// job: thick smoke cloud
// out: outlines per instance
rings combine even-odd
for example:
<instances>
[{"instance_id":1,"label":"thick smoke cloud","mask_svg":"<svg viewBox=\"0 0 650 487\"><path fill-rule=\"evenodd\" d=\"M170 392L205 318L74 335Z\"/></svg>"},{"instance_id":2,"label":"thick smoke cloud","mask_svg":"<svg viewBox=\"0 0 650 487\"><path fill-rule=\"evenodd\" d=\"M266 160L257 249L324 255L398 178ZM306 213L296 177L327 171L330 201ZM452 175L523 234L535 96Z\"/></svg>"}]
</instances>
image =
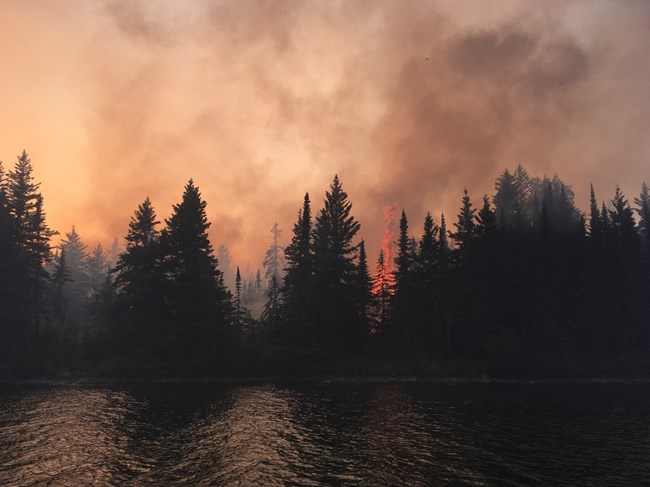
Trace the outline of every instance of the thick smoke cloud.
<instances>
[{"instance_id":1,"label":"thick smoke cloud","mask_svg":"<svg viewBox=\"0 0 650 487\"><path fill-rule=\"evenodd\" d=\"M523 163L533 174L559 174L575 187L578 203L585 207L588 184L593 181L601 199L607 198L617 182L630 194L650 175L649 102L650 3L642 2L589 1L557 2L403 2L399 1L281 2L143 1L47 3L18 2L7 6L0 28L0 53L13 68L2 73L4 112L0 153L6 163L24 146L31 152L43 184L51 222L62 231L74 222L86 238L107 241L124 234L130 213L148 194L161 217L167 216L188 177L196 181L207 200L214 244L226 243L236 263L255 268L270 237L268 231L276 220L288 235L306 190L317 208L333 175L338 172L353 202L372 255L378 251L383 235L384 205L406 208L416 232L427 209L453 220L465 185L477 204L483 192L491 193L494 177L505 167ZM40 32L34 39L16 42L26 24ZM27 105L39 123L10 115ZM30 81L36 73L43 82Z\"/></svg>"}]
</instances>

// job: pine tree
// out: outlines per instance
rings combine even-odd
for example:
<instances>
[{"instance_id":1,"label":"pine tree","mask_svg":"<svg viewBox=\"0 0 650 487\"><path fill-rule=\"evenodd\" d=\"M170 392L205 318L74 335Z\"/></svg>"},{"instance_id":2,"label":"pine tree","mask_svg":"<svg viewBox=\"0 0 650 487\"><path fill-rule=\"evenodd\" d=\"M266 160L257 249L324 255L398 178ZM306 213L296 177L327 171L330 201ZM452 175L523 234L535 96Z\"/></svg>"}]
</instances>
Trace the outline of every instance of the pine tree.
<instances>
[{"instance_id":1,"label":"pine tree","mask_svg":"<svg viewBox=\"0 0 650 487\"><path fill-rule=\"evenodd\" d=\"M116 349L114 353L121 355L135 355L153 357L160 353L167 334L166 326L169 314L164 306L167 283L162 265L163 261L160 245L160 233L156 228L160 223L156 218L156 214L148 196L138 207L131 218L127 235L125 237L126 245L124 250L119 256L113 272L115 276L113 285L115 290L114 314L118 323L112 330L112 341Z\"/></svg>"},{"instance_id":2,"label":"pine tree","mask_svg":"<svg viewBox=\"0 0 650 487\"><path fill-rule=\"evenodd\" d=\"M637 207L635 210L639 216L639 229L641 234L646 240L649 250L650 248L650 190L647 184L644 182L641 188L641 192L639 197L634 199L634 202Z\"/></svg>"},{"instance_id":3,"label":"pine tree","mask_svg":"<svg viewBox=\"0 0 650 487\"><path fill-rule=\"evenodd\" d=\"M413 252L413 244L408 232L408 220L404 209L399 220L399 234L397 242L397 254L395 259L394 284L392 301L391 305L393 316L391 322L394 327L394 331L398 334L399 340L403 346L402 353L409 353L412 349L414 337L414 307L416 271L416 264Z\"/></svg>"},{"instance_id":4,"label":"pine tree","mask_svg":"<svg viewBox=\"0 0 650 487\"><path fill-rule=\"evenodd\" d=\"M423 233L419 243L418 266L425 277L425 280L430 282L435 271L435 267L437 260L437 250L438 244L436 239L439 229L434 223L431 213L427 212L423 226Z\"/></svg>"},{"instance_id":5,"label":"pine tree","mask_svg":"<svg viewBox=\"0 0 650 487\"><path fill-rule=\"evenodd\" d=\"M220 332L230 317L232 308L230 294L223 285L221 274L207 233L210 226L206 212L206 203L201 197L199 190L190 179L185 186L181 202L173 206L173 213L166 221L166 227L162 234L161 239L166 261L166 272L171 282L168 302L174 313L171 331L179 358L193 355L198 362L204 362L216 353Z\"/></svg>"},{"instance_id":6,"label":"pine tree","mask_svg":"<svg viewBox=\"0 0 650 487\"><path fill-rule=\"evenodd\" d=\"M93 249L91 254L86 258L85 267L88 279L89 291L89 296L94 296L104 285L109 269L109 260L100 242Z\"/></svg>"},{"instance_id":7,"label":"pine tree","mask_svg":"<svg viewBox=\"0 0 650 487\"><path fill-rule=\"evenodd\" d=\"M119 254L119 247L118 240L119 239L115 238L108 252L107 258L108 262L109 269L113 269L116 266Z\"/></svg>"},{"instance_id":8,"label":"pine tree","mask_svg":"<svg viewBox=\"0 0 650 487\"><path fill-rule=\"evenodd\" d=\"M55 234L47 225L43 205L43 198L39 190L40 183L34 183L32 163L24 150L18 158L13 170L9 172L5 186L7 205L12 226L13 243L17 258L17 267L12 277L12 283L18 300L11 305L15 312L14 333L11 339L16 342L18 349L30 345L38 334L43 313L43 297L48 277L45 267L50 258L50 238Z\"/></svg>"},{"instance_id":9,"label":"pine tree","mask_svg":"<svg viewBox=\"0 0 650 487\"><path fill-rule=\"evenodd\" d=\"M413 267L413 263L411 259L410 244L410 240L408 232L408 220L405 211L402 209L399 225L399 234L397 244L397 254L395 260L394 283L395 281L395 295L398 296L407 292L403 289L408 286L408 281Z\"/></svg>"},{"instance_id":10,"label":"pine tree","mask_svg":"<svg viewBox=\"0 0 650 487\"><path fill-rule=\"evenodd\" d=\"M439 236L439 242L438 246L440 258L440 261L443 262L447 258L450 251L450 248L448 240L448 233L446 227L446 221L443 213L441 216L441 220Z\"/></svg>"},{"instance_id":11,"label":"pine tree","mask_svg":"<svg viewBox=\"0 0 650 487\"><path fill-rule=\"evenodd\" d=\"M354 261L357 248L352 242L361 226L351 214L352 205L348 200L348 196L343 189L338 176L335 176L324 202L324 206L316 218L313 235L314 263L314 274L319 322L325 348L332 352L342 352L356 347L361 334L351 319L354 314L353 293L356 270Z\"/></svg>"},{"instance_id":12,"label":"pine tree","mask_svg":"<svg viewBox=\"0 0 650 487\"><path fill-rule=\"evenodd\" d=\"M279 245L279 240L282 234L277 223L275 223L271 231L273 238L270 247L267 249L263 263L263 267L265 268L265 278L269 284L272 276L276 276L277 281L282 277L282 270L284 266L283 257L283 253L284 249Z\"/></svg>"},{"instance_id":13,"label":"pine tree","mask_svg":"<svg viewBox=\"0 0 650 487\"><path fill-rule=\"evenodd\" d=\"M528 225L530 225L530 218L532 214L531 202L533 191L533 183L528 173L520 163L516 168L514 174L514 183L517 196L515 202L514 220L515 224L518 228L523 229Z\"/></svg>"},{"instance_id":14,"label":"pine tree","mask_svg":"<svg viewBox=\"0 0 650 487\"><path fill-rule=\"evenodd\" d=\"M242 322L241 317L242 319L242 303L241 305L242 297L242 280L240 272L239 266L236 267L235 283L234 304L235 310L234 323L238 334L241 330Z\"/></svg>"},{"instance_id":15,"label":"pine tree","mask_svg":"<svg viewBox=\"0 0 650 487\"><path fill-rule=\"evenodd\" d=\"M515 215L519 207L519 193L514 176L506 169L497 179L495 185L496 193L494 197L494 203L496 208L496 212L498 216L498 222L501 227L511 226L515 224L516 220Z\"/></svg>"},{"instance_id":16,"label":"pine tree","mask_svg":"<svg viewBox=\"0 0 650 487\"><path fill-rule=\"evenodd\" d=\"M592 245L598 247L602 240L602 221L595 195L593 184L590 185L590 203L589 226L589 230L588 234L590 238Z\"/></svg>"},{"instance_id":17,"label":"pine tree","mask_svg":"<svg viewBox=\"0 0 650 487\"><path fill-rule=\"evenodd\" d=\"M618 185L615 190L615 195L611 202L613 209L609 211L610 217L614 231L622 244L628 247L635 246L637 239L637 232L632 209L631 209L627 200Z\"/></svg>"},{"instance_id":18,"label":"pine tree","mask_svg":"<svg viewBox=\"0 0 650 487\"><path fill-rule=\"evenodd\" d=\"M381 332L389 319L390 315L390 306L392 294L392 289L391 276L387 269L383 249L381 249L378 257L373 285L374 306L372 315L373 321L372 331L375 333Z\"/></svg>"},{"instance_id":19,"label":"pine tree","mask_svg":"<svg viewBox=\"0 0 650 487\"><path fill-rule=\"evenodd\" d=\"M434 292L439 298L439 305L437 311L437 321L444 324L444 333L448 359L452 357L452 347L451 324L449 304L449 289L451 265L451 251L448 240L448 234L444 215L442 213L438 243L438 259L437 278L434 287Z\"/></svg>"},{"instance_id":20,"label":"pine tree","mask_svg":"<svg viewBox=\"0 0 650 487\"><path fill-rule=\"evenodd\" d=\"M312 227L311 210L309 194L305 193L302 209L298 212L298 219L293 228L292 240L285 250L285 256L287 264L286 273L281 291L283 305L285 309L286 318L294 328L295 335L304 336L304 331L314 332L314 302L315 298L313 272Z\"/></svg>"},{"instance_id":21,"label":"pine tree","mask_svg":"<svg viewBox=\"0 0 650 487\"><path fill-rule=\"evenodd\" d=\"M22 267L14 239L14 233L13 221L9 205L4 168L0 160L0 358L0 367L6 355L10 340L10 335L18 319L18 312L17 305L22 298L20 292L12 278L21 275Z\"/></svg>"},{"instance_id":22,"label":"pine tree","mask_svg":"<svg viewBox=\"0 0 650 487\"><path fill-rule=\"evenodd\" d=\"M281 307L281 301L279 283L275 275L271 276L271 281L269 285L267 297L268 299L265 304L260 319L264 323L272 330L277 330L282 320Z\"/></svg>"},{"instance_id":23,"label":"pine tree","mask_svg":"<svg viewBox=\"0 0 650 487\"><path fill-rule=\"evenodd\" d=\"M370 276L369 271L365 246L363 239L359 244L358 262L357 267L355 302L358 308L356 312L359 323L358 328L366 333L369 329L369 319L370 309L373 297L372 292L372 280Z\"/></svg>"},{"instance_id":24,"label":"pine tree","mask_svg":"<svg viewBox=\"0 0 650 487\"><path fill-rule=\"evenodd\" d=\"M61 240L59 247L66 255L66 262L71 277L71 281L68 285L66 290L69 303L70 318L76 322L85 321L85 310L88 298L91 290L90 286L89 277L86 267L86 263L88 256L86 251L87 245L83 243L80 236L77 232L75 226L72 226L71 231L65 233L65 238Z\"/></svg>"},{"instance_id":25,"label":"pine tree","mask_svg":"<svg viewBox=\"0 0 650 487\"><path fill-rule=\"evenodd\" d=\"M458 249L462 252L468 249L472 241L476 234L475 216L474 214L476 210L472 208L472 204L467 190L465 187L462 202L462 206L458 218L458 222L454 224L456 228L456 232L452 237L454 240Z\"/></svg>"},{"instance_id":26,"label":"pine tree","mask_svg":"<svg viewBox=\"0 0 650 487\"><path fill-rule=\"evenodd\" d=\"M495 211L492 210L488 195L483 195L483 207L479 210L477 218L476 233L482 237L487 238L493 235L497 230L497 220Z\"/></svg>"},{"instance_id":27,"label":"pine tree","mask_svg":"<svg viewBox=\"0 0 650 487\"><path fill-rule=\"evenodd\" d=\"M260 269L258 267L255 277L255 293L256 299L261 297L263 292L261 273ZM276 280L276 285L277 283L277 278Z\"/></svg>"}]
</instances>

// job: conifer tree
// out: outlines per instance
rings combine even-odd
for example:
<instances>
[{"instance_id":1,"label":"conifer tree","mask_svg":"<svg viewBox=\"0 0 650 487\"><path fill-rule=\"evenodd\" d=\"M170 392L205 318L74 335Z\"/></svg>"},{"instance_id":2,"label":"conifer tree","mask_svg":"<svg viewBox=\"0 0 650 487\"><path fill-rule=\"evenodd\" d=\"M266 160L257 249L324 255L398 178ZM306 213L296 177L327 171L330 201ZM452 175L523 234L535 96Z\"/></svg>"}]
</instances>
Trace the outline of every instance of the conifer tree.
<instances>
[{"instance_id":1,"label":"conifer tree","mask_svg":"<svg viewBox=\"0 0 650 487\"><path fill-rule=\"evenodd\" d=\"M116 266L119 255L119 247L118 240L116 237L108 250L107 261L109 269L112 269Z\"/></svg>"},{"instance_id":2,"label":"conifer tree","mask_svg":"<svg viewBox=\"0 0 650 487\"><path fill-rule=\"evenodd\" d=\"M376 333L381 332L389 319L390 315L390 306L392 294L391 276L387 269L383 249L381 249L378 257L373 285L373 289L374 303L372 317L373 318L372 331Z\"/></svg>"},{"instance_id":3,"label":"conifer tree","mask_svg":"<svg viewBox=\"0 0 650 487\"><path fill-rule=\"evenodd\" d=\"M55 259L54 268L51 277L53 300L53 304L52 302L54 318L60 328L64 325L66 316L67 301L68 301L64 291L66 284L71 281L71 274L68 269L66 261L66 252L63 248Z\"/></svg>"},{"instance_id":4,"label":"conifer tree","mask_svg":"<svg viewBox=\"0 0 650 487\"><path fill-rule=\"evenodd\" d=\"M637 239L636 225L634 219L633 212L627 200L618 185L615 190L615 195L611 202L613 209L609 213L613 228L620 242L625 246L634 246Z\"/></svg>"},{"instance_id":5,"label":"conifer tree","mask_svg":"<svg viewBox=\"0 0 650 487\"><path fill-rule=\"evenodd\" d=\"M148 196L137 208L130 220L129 227L125 240L125 249L119 256L115 267L112 271L115 275L114 283L115 295L113 314L118 322L111 329L112 343L115 348L113 353L130 357L136 355L150 358L157 357L161 352L167 339L168 311L165 306L165 298L167 283L163 267L163 258L160 245L160 233L156 228L160 223L157 219L154 209Z\"/></svg>"},{"instance_id":6,"label":"conifer tree","mask_svg":"<svg viewBox=\"0 0 650 487\"><path fill-rule=\"evenodd\" d=\"M264 323L273 330L277 331L278 328L282 320L281 307L281 301L279 284L276 276L271 276L271 281L269 285L267 297L268 298L264 306L260 319Z\"/></svg>"},{"instance_id":7,"label":"conifer tree","mask_svg":"<svg viewBox=\"0 0 650 487\"><path fill-rule=\"evenodd\" d=\"M645 238L648 245L648 249L650 249L650 190L645 181L642 185L640 196L634 199L634 203L638 207L634 210L639 214L639 228L641 235Z\"/></svg>"},{"instance_id":8,"label":"conifer tree","mask_svg":"<svg viewBox=\"0 0 650 487\"><path fill-rule=\"evenodd\" d=\"M352 241L361 227L351 213L352 205L337 176L336 175L324 200L324 205L315 221L313 236L315 289L318 306L318 319L325 347L331 352L339 353L356 347L361 333L355 326L359 326L351 319L354 315L353 291L356 274L355 260L357 248Z\"/></svg>"},{"instance_id":9,"label":"conifer tree","mask_svg":"<svg viewBox=\"0 0 650 487\"><path fill-rule=\"evenodd\" d=\"M258 269L255 276L255 292L256 298L258 298L262 296L263 290L261 274L259 267ZM277 278L276 280L276 285L277 283Z\"/></svg>"},{"instance_id":10,"label":"conifer tree","mask_svg":"<svg viewBox=\"0 0 650 487\"><path fill-rule=\"evenodd\" d=\"M395 259L394 284L392 303L393 318L391 322L399 336L399 340L403 346L402 352L407 353L412 350L414 335L414 306L416 273L415 275L416 265L412 249L413 245L408 230L408 220L404 209L399 220L399 234L397 242L397 254Z\"/></svg>"},{"instance_id":11,"label":"conifer tree","mask_svg":"<svg viewBox=\"0 0 650 487\"><path fill-rule=\"evenodd\" d=\"M432 216L429 212L427 212L423 226L423 233L419 243L418 264L419 269L422 271L425 281L430 283L433 277L437 260L437 250L438 244L436 240L439 229L434 223Z\"/></svg>"},{"instance_id":12,"label":"conifer tree","mask_svg":"<svg viewBox=\"0 0 650 487\"><path fill-rule=\"evenodd\" d=\"M356 312L359 322L358 326L360 333L369 331L369 316L372 299L372 280L370 276L369 271L365 246L363 239L359 244L359 248L357 268L355 302L358 308Z\"/></svg>"},{"instance_id":13,"label":"conifer tree","mask_svg":"<svg viewBox=\"0 0 650 487\"><path fill-rule=\"evenodd\" d=\"M75 226L72 226L71 231L66 233L59 246L62 251L65 251L67 266L70 274L71 280L67 287L66 291L69 302L69 306L70 318L78 322L82 321L85 316L85 309L90 291L90 287L89 276L86 267L88 256L86 251L87 245L83 243L80 236L76 230Z\"/></svg>"},{"instance_id":14,"label":"conifer tree","mask_svg":"<svg viewBox=\"0 0 650 487\"><path fill-rule=\"evenodd\" d=\"M109 269L109 260L100 242L93 249L91 254L86 258L85 267L87 273L89 290L89 296L94 296L101 289L105 282Z\"/></svg>"},{"instance_id":15,"label":"conifer tree","mask_svg":"<svg viewBox=\"0 0 650 487\"><path fill-rule=\"evenodd\" d=\"M240 332L242 323L241 316L242 304L241 306L242 296L242 280L240 272L239 266L236 267L235 284L234 302L235 312L235 324L237 332Z\"/></svg>"},{"instance_id":16,"label":"conifer tree","mask_svg":"<svg viewBox=\"0 0 650 487\"><path fill-rule=\"evenodd\" d=\"M501 227L505 227L514 224L515 220L515 214L519 207L519 194L514 176L506 168L503 173L497 178L495 185L496 193L494 197L494 203L496 208L496 212L498 216L498 222Z\"/></svg>"},{"instance_id":17,"label":"conifer tree","mask_svg":"<svg viewBox=\"0 0 650 487\"><path fill-rule=\"evenodd\" d=\"M206 203L201 197L199 190L190 179L185 186L181 202L173 206L173 213L166 221L166 227L162 234L161 238L166 261L165 268L170 280L168 302L173 312L171 335L177 346L176 351L182 358L193 354L196 360L207 360L209 355L215 354L220 332L231 315L231 299L230 294L223 285L220 271L207 233L210 226L206 212Z\"/></svg>"},{"instance_id":18,"label":"conifer tree","mask_svg":"<svg viewBox=\"0 0 650 487\"><path fill-rule=\"evenodd\" d=\"M286 318L300 335L305 336L301 331L308 330L313 331L314 321L314 302L315 298L313 274L312 226L310 198L307 192L304 197L302 209L298 212L298 219L294 226L292 240L285 250L285 256L287 264L286 273L284 279L284 284L281 290L282 300L286 313Z\"/></svg>"},{"instance_id":19,"label":"conifer tree","mask_svg":"<svg viewBox=\"0 0 650 487\"><path fill-rule=\"evenodd\" d=\"M12 308L16 310L15 333L12 339L16 341L18 348L30 345L39 331L42 314L43 296L48 276L44 266L50 260L50 237L55 234L47 225L43 205L43 198L39 190L40 184L34 182L32 163L24 150L18 158L13 170L8 173L5 191L12 228L13 243L17 258L17 267L12 279L17 299Z\"/></svg>"},{"instance_id":20,"label":"conifer tree","mask_svg":"<svg viewBox=\"0 0 650 487\"><path fill-rule=\"evenodd\" d=\"M589 225L589 236L593 245L598 247L602 239L602 222L601 217L595 195L593 184L590 185L590 202Z\"/></svg>"},{"instance_id":21,"label":"conifer tree","mask_svg":"<svg viewBox=\"0 0 650 487\"><path fill-rule=\"evenodd\" d=\"M10 277L20 275L21 269L19 257L14 241L13 228L13 222L9 206L4 168L0 160L0 277L0 322L0 357L7 356L7 350L10 339L11 328L16 324L17 316L16 304L20 302L20 291ZM4 360L0 358L0 366Z\"/></svg>"},{"instance_id":22,"label":"conifer tree","mask_svg":"<svg viewBox=\"0 0 650 487\"><path fill-rule=\"evenodd\" d=\"M399 234L397 244L397 255L395 259L395 264L396 268L395 273L395 295L400 294L400 288L405 288L412 266L410 247L410 240L408 230L408 220L405 212L403 209L402 211L399 223Z\"/></svg>"},{"instance_id":23,"label":"conifer tree","mask_svg":"<svg viewBox=\"0 0 650 487\"><path fill-rule=\"evenodd\" d=\"M272 235L273 235L270 247L267 249L263 263L263 267L265 268L265 277L267 281L268 285L272 276L276 276L276 280L280 280L284 266L283 254L284 250L279 243L282 233L277 223L275 223L271 231Z\"/></svg>"},{"instance_id":24,"label":"conifer tree","mask_svg":"<svg viewBox=\"0 0 650 487\"><path fill-rule=\"evenodd\" d=\"M477 234L484 238L492 236L497 231L497 220L495 211L492 210L488 195L483 195L483 207L478 211L476 230Z\"/></svg>"},{"instance_id":25,"label":"conifer tree","mask_svg":"<svg viewBox=\"0 0 650 487\"><path fill-rule=\"evenodd\" d=\"M472 208L472 204L467 190L465 187L462 202L462 206L458 218L458 222L455 223L456 231L453 237L458 249L461 251L467 250L476 233L475 216L474 214L476 210Z\"/></svg>"}]
</instances>

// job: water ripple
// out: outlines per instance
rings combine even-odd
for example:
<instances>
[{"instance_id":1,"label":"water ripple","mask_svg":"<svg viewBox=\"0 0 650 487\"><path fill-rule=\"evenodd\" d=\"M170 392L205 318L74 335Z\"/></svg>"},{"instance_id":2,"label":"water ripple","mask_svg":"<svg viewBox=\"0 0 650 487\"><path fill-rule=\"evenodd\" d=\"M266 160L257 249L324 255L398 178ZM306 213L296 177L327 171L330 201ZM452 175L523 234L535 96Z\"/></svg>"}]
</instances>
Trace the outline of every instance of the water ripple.
<instances>
[{"instance_id":1,"label":"water ripple","mask_svg":"<svg viewBox=\"0 0 650 487\"><path fill-rule=\"evenodd\" d=\"M233 386L187 383L130 387L18 386L0 388L0 484L5 485L278 485L411 485L634 485L650 480L650 391L647 385L513 386L467 385L454 387L425 385L291 385Z\"/></svg>"}]
</instances>

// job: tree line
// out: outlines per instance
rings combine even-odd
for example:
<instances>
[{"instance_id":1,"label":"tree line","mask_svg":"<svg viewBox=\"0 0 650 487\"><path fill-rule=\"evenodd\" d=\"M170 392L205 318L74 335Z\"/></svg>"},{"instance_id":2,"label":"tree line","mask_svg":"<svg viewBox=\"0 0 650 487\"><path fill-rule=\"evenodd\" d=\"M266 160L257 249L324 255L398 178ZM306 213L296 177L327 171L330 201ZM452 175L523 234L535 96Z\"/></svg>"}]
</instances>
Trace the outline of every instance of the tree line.
<instances>
[{"instance_id":1,"label":"tree line","mask_svg":"<svg viewBox=\"0 0 650 487\"><path fill-rule=\"evenodd\" d=\"M189 180L170 217L160 222L148 197L133 212L121 252L116 241L107 252L99 244L89 252L74 226L54 248L50 242L55 233L47 225L43 199L28 155L24 150L10 172L0 168L0 374L7 377L77 373L119 376L202 376L244 373L298 375L309 373L558 375L648 373L650 338L650 192L645 182L631 204L618 186L608 201L598 201L593 186L587 213L576 208L573 190L558 177L533 177L520 165L497 176L494 196L484 195L476 207L465 188L458 214L449 225L443 214L437 222L427 213L419 231L413 231L405 211L401 212L394 262L387 262L383 250L371 271L364 242L358 238L361 226L352 213L352 204L338 177L333 180L318 211L313 213L310 195L306 193L286 247L281 247L281 231L276 223L261 271L244 277L238 267L232 277L217 257L230 259L223 245L216 254L208 237L207 205L194 181ZM250 312L260 302L259 312Z\"/></svg>"}]
</instances>

